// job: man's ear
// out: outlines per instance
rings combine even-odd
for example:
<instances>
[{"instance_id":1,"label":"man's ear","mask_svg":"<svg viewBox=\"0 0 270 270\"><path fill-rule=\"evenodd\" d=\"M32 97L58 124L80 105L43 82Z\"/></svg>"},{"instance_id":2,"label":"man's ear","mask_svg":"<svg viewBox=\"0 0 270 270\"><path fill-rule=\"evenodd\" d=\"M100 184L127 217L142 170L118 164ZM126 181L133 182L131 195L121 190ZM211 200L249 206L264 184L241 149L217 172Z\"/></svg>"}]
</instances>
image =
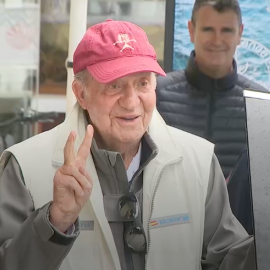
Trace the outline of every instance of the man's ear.
<instances>
[{"instance_id":1,"label":"man's ear","mask_svg":"<svg viewBox=\"0 0 270 270\"><path fill-rule=\"evenodd\" d=\"M244 25L242 23L239 29L239 33L238 46L241 42L242 34L244 29Z\"/></svg>"},{"instance_id":2,"label":"man's ear","mask_svg":"<svg viewBox=\"0 0 270 270\"><path fill-rule=\"evenodd\" d=\"M74 80L72 84L72 89L75 96L78 102L83 109L86 110L86 99L85 94L86 96L85 88L84 86L80 81Z\"/></svg>"},{"instance_id":3,"label":"man's ear","mask_svg":"<svg viewBox=\"0 0 270 270\"><path fill-rule=\"evenodd\" d=\"M194 30L195 27L192 21L190 19L188 22L188 27L190 38L190 40L193 44L194 42L194 32L195 28Z\"/></svg>"}]
</instances>

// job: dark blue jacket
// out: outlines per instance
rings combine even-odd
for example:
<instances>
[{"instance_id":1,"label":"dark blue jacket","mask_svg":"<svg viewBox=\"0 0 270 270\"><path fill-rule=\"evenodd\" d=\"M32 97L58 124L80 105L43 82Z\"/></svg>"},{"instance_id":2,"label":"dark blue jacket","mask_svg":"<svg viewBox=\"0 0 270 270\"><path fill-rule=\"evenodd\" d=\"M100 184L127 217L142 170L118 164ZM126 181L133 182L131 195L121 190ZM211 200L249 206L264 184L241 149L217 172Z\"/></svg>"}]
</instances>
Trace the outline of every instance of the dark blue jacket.
<instances>
[{"instance_id":1,"label":"dark blue jacket","mask_svg":"<svg viewBox=\"0 0 270 270\"><path fill-rule=\"evenodd\" d=\"M246 122L245 101L243 95L243 89L250 89L262 91L267 91L267 90L237 73L237 66L235 61L233 61L233 71L222 78L216 79L210 77L201 72L196 63L195 58L195 52L193 51L190 56L188 64L185 70L175 71L168 73L166 77L159 76L157 79L157 108L167 124L193 134L204 138L215 144L215 153L218 159L226 179L233 169L240 154L247 145L246 136Z\"/></svg>"}]
</instances>

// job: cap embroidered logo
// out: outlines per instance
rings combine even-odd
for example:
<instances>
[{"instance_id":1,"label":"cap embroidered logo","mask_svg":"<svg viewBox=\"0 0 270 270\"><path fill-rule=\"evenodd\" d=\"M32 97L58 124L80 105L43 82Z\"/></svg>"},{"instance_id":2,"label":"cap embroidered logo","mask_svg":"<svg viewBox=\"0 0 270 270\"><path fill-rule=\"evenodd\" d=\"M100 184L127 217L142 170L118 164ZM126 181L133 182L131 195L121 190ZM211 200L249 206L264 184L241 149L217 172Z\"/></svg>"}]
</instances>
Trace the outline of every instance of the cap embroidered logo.
<instances>
[{"instance_id":1,"label":"cap embroidered logo","mask_svg":"<svg viewBox=\"0 0 270 270\"><path fill-rule=\"evenodd\" d=\"M124 45L120 51L122 52L125 49L129 48L133 50L135 49L130 45L127 43L134 41L132 42L136 42L136 40L134 39L129 39L129 38L128 34L118 34L118 41L117 41L112 45L115 45L119 43L122 44L120 43L124 43Z\"/></svg>"}]
</instances>

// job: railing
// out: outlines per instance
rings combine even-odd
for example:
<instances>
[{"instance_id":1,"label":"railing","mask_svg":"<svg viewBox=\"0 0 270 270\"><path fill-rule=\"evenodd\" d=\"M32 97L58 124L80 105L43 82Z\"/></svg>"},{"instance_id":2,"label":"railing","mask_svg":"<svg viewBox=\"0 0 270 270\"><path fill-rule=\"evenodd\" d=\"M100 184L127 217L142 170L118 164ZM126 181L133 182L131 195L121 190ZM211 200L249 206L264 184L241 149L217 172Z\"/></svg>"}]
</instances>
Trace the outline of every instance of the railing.
<instances>
[{"instance_id":1,"label":"railing","mask_svg":"<svg viewBox=\"0 0 270 270\"><path fill-rule=\"evenodd\" d=\"M7 148L16 143L18 143L14 139L11 131L14 126L14 125L19 123L22 125L26 126L28 131L33 128L33 124L41 122L43 123L54 122L57 117L58 117L58 113L56 112L36 112L38 111L28 109L28 110L21 109L20 111L15 113L15 116L5 121L1 122L0 123L0 154ZM22 136L22 140L28 139L31 135L31 132L28 132ZM7 144L7 136L9 136L9 141Z\"/></svg>"}]
</instances>

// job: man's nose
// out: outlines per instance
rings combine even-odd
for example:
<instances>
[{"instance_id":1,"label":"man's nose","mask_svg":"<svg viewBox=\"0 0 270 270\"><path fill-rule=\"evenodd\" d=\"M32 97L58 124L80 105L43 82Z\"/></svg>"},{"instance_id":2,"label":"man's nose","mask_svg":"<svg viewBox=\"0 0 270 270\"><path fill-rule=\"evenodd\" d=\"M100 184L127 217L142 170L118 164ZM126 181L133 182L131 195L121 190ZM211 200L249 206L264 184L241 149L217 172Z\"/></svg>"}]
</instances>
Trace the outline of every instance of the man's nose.
<instances>
[{"instance_id":1,"label":"man's nose","mask_svg":"<svg viewBox=\"0 0 270 270\"><path fill-rule=\"evenodd\" d=\"M218 31L215 31L213 35L212 42L215 46L221 46L223 41L222 33Z\"/></svg>"},{"instance_id":2,"label":"man's nose","mask_svg":"<svg viewBox=\"0 0 270 270\"><path fill-rule=\"evenodd\" d=\"M122 107L128 110L134 110L140 104L140 100L138 96L138 92L136 90L133 86L129 86L124 92L122 97L120 98L119 102Z\"/></svg>"}]
</instances>

